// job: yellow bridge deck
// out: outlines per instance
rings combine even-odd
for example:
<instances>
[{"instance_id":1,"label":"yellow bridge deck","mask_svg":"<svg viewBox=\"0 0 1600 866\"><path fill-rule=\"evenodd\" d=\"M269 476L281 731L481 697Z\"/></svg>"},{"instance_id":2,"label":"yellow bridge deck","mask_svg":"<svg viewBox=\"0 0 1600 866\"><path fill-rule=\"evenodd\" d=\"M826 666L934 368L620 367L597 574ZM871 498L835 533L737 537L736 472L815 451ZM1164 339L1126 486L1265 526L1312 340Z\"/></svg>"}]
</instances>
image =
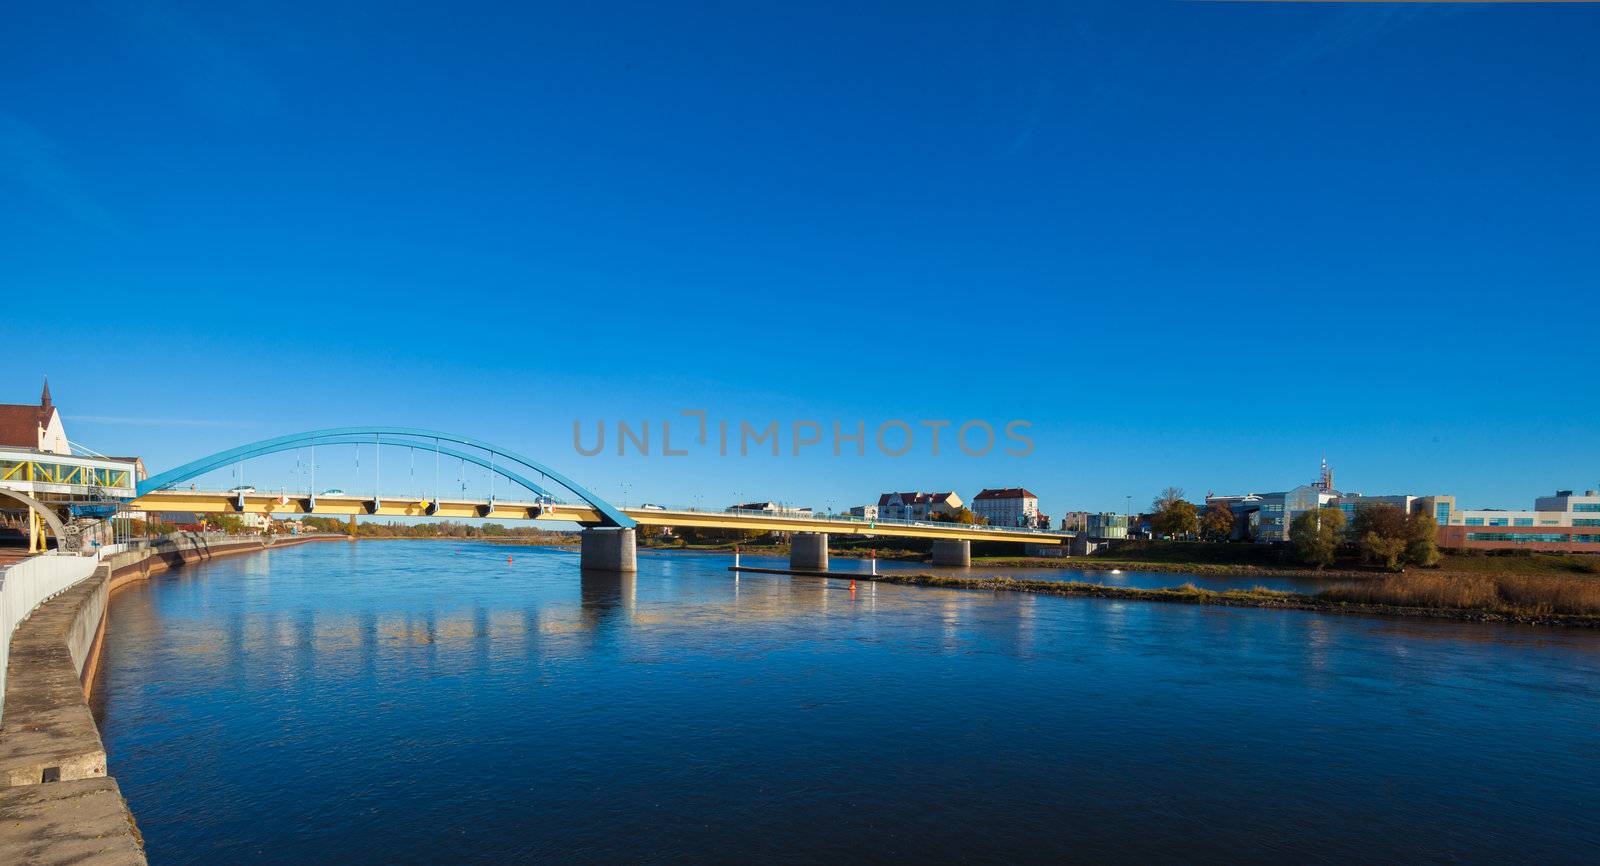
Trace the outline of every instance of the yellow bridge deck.
<instances>
[{"instance_id":1,"label":"yellow bridge deck","mask_svg":"<svg viewBox=\"0 0 1600 866\"><path fill-rule=\"evenodd\" d=\"M308 496L259 492L242 494L243 508L239 508L240 495L228 492L165 490L148 493L132 501L130 508L139 511L217 513L252 513L281 516L307 514L322 516L371 515L393 517L429 517L465 519L566 521L583 524L602 523L601 515L589 505L555 504L494 500L440 500L430 515L430 498L384 498L375 502L372 497L347 495L317 495L312 508ZM877 522L842 518L810 517L771 514L707 512L650 508L622 508L624 514L643 525L793 532L815 532L843 535L1003 541L1052 545L1064 543L1070 536L1052 533L959 524Z\"/></svg>"}]
</instances>

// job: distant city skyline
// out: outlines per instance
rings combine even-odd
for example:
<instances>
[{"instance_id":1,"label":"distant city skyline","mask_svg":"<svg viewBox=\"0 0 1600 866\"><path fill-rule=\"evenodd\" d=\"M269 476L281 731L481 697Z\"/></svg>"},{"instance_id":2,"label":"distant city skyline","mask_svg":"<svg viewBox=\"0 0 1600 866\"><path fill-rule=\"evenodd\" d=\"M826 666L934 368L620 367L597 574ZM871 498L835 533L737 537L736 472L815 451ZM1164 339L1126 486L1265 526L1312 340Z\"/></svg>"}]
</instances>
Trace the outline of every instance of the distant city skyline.
<instances>
[{"instance_id":1,"label":"distant city skyline","mask_svg":"<svg viewBox=\"0 0 1600 866\"><path fill-rule=\"evenodd\" d=\"M380 422L464 431L544 458L608 498L774 500L841 509L888 491L1028 486L1046 511L1140 509L1169 484L1203 494L1284 488L1313 479L1324 454L1352 491L1456 495L1464 507L1519 507L1535 494L1600 485L1600 411L1591 395L1599 305L1592 202L1600 199L1600 114L1592 110L1597 18L1582 6L1116 3L907 14L855 9L847 28L827 11L649 7L607 17L567 8L514 8L488 18L356 3L345 14L386 24L358 38L320 3L229 10L111 3L104 14L27 2L9 17L0 73L15 84L0 111L0 338L18 348L0 382L0 402L32 401L47 373L74 439L165 467L252 439L326 426ZM572 422L676 419L684 408L750 420L1028 419L1032 454L622 458L574 452Z\"/></svg>"},{"instance_id":2,"label":"distant city skyline","mask_svg":"<svg viewBox=\"0 0 1600 866\"><path fill-rule=\"evenodd\" d=\"M1068 511L1144 511L1166 484L1093 502L1074 498L1070 480L1030 469L1030 459L974 459L946 446L938 459L925 455L891 458L873 454L832 456L828 443L801 457L791 457L787 438L777 459L764 447L740 458L736 446L727 457L717 457L714 450L664 458L657 447L648 458L637 454L631 441L627 457L617 457L613 447L591 458L574 453L568 427L566 449L536 450L527 441L560 442L560 434L540 426L525 442L501 437L495 444L524 449L590 486L596 493L616 500L720 507L740 501L770 500L842 511L851 506L874 503L883 492L919 489L916 483L887 483L871 489L854 480L865 468L873 478L932 477L945 483L920 485L924 489L949 489L969 498L983 488L1026 487L1040 495L1040 509L1056 520ZM103 452L143 457L153 473L222 449L290 432L358 422L351 416L335 415L340 420L317 422L303 410L292 416L304 419L298 427L269 427L266 422L238 419L78 414L63 399L59 377L53 388L73 441ZM1506 503L1476 500L1463 483L1437 490L1350 481L1331 460L1336 489L1367 494L1455 495L1472 508L1516 508L1535 495L1547 495L1557 489L1593 489L1600 483L1574 479L1513 492ZM1266 480L1259 484L1177 479L1170 484L1183 488L1189 500L1201 502L1208 493L1235 494L1281 490L1318 481L1320 462L1302 465L1300 475ZM348 486L353 492L371 484L372 461L369 450L363 476L360 455L332 446L323 452L318 488ZM293 454L253 461L246 474L264 489L276 489ZM419 426L495 438L466 424L406 422ZM1125 477L1155 478L1148 467L1132 465ZM406 467L390 465L390 482L401 483ZM483 485L483 471L472 468L474 490ZM91 393L112 383L91 379ZM32 402L8 393L0 402ZM454 484L454 469L446 467L447 484ZM698 475L716 479L716 483L693 481ZM992 477L996 480L949 481ZM1116 467L1098 467L1114 475Z\"/></svg>"}]
</instances>

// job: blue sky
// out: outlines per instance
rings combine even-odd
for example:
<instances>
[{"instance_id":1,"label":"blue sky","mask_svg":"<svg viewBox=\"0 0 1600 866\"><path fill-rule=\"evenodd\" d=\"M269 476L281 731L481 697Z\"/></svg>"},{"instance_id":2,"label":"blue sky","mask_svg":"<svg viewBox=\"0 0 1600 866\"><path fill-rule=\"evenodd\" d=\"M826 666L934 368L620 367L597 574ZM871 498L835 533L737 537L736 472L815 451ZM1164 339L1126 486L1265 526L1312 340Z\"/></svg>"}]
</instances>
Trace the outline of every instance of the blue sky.
<instances>
[{"instance_id":1,"label":"blue sky","mask_svg":"<svg viewBox=\"0 0 1600 866\"><path fill-rule=\"evenodd\" d=\"M1190 492L1278 489L1312 479L1325 452L1343 487L1368 492L1456 493L1466 505L1521 507L1541 491L1600 484L1595 322L1600 321L1599 5L1361 5L1133 2L1013 5L1004 14L955 5L238 4L13 3L0 39L0 335L10 344L0 400L28 401L48 372L74 438L103 451L142 454L155 470L248 440L323 426L386 422L474 434L542 458L608 497L676 502L766 498L840 507L889 490L1028 485L1049 512L1142 505L1168 483ZM750 422L1032 421L1030 457L929 455L925 439L903 458L808 456L579 457L572 422L675 419L683 408Z\"/></svg>"}]
</instances>

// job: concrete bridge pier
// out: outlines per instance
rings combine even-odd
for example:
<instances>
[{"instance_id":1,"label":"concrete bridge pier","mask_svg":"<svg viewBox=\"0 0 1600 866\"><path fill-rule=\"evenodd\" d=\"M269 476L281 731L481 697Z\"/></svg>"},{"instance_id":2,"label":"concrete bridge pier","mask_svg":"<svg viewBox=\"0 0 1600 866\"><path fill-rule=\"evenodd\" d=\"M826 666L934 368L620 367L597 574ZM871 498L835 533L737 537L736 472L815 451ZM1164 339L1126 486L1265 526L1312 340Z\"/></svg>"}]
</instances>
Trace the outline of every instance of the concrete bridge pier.
<instances>
[{"instance_id":1,"label":"concrete bridge pier","mask_svg":"<svg viewBox=\"0 0 1600 866\"><path fill-rule=\"evenodd\" d=\"M636 538L634 529L597 528L583 530L580 536L580 568L586 570L629 573L637 571Z\"/></svg>"},{"instance_id":2,"label":"concrete bridge pier","mask_svg":"<svg viewBox=\"0 0 1600 866\"><path fill-rule=\"evenodd\" d=\"M829 562L828 537L827 533L800 532L791 537L790 569L794 570L813 571L827 571Z\"/></svg>"},{"instance_id":3,"label":"concrete bridge pier","mask_svg":"<svg viewBox=\"0 0 1600 866\"><path fill-rule=\"evenodd\" d=\"M971 563L970 540L941 539L932 541L932 564L938 566L970 567Z\"/></svg>"}]
</instances>

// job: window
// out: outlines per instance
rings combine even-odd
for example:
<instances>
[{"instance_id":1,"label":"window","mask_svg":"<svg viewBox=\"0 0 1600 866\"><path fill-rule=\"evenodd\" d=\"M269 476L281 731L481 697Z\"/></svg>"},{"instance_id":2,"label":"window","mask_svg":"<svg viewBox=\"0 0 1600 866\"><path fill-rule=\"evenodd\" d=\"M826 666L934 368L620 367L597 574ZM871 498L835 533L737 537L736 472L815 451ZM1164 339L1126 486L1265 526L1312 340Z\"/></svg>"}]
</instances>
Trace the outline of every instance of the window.
<instances>
[{"instance_id":1,"label":"window","mask_svg":"<svg viewBox=\"0 0 1600 866\"><path fill-rule=\"evenodd\" d=\"M1442 524L1448 523L1451 509L1448 503L1437 503L1435 507L1435 518L1437 523Z\"/></svg>"},{"instance_id":2,"label":"window","mask_svg":"<svg viewBox=\"0 0 1600 866\"><path fill-rule=\"evenodd\" d=\"M1600 534L1523 533L1470 532L1466 534L1467 540L1518 544L1529 543L1565 543L1600 544Z\"/></svg>"},{"instance_id":3,"label":"window","mask_svg":"<svg viewBox=\"0 0 1600 866\"><path fill-rule=\"evenodd\" d=\"M1577 503L1572 505L1571 510L1578 512L1600 512L1600 503Z\"/></svg>"},{"instance_id":4,"label":"window","mask_svg":"<svg viewBox=\"0 0 1600 866\"><path fill-rule=\"evenodd\" d=\"M1589 527L1600 526L1600 519L1594 518L1575 518L1572 522L1572 526L1578 526Z\"/></svg>"},{"instance_id":5,"label":"window","mask_svg":"<svg viewBox=\"0 0 1600 866\"><path fill-rule=\"evenodd\" d=\"M1513 518L1513 526L1533 526L1534 522L1533 518Z\"/></svg>"},{"instance_id":6,"label":"window","mask_svg":"<svg viewBox=\"0 0 1600 866\"><path fill-rule=\"evenodd\" d=\"M1485 522L1483 518L1469 518L1471 517L1465 519L1465 525L1472 526L1483 526Z\"/></svg>"},{"instance_id":7,"label":"window","mask_svg":"<svg viewBox=\"0 0 1600 866\"><path fill-rule=\"evenodd\" d=\"M1507 518L1499 517L1501 518L1489 518L1487 525L1492 526L1507 526L1509 523Z\"/></svg>"}]
</instances>

